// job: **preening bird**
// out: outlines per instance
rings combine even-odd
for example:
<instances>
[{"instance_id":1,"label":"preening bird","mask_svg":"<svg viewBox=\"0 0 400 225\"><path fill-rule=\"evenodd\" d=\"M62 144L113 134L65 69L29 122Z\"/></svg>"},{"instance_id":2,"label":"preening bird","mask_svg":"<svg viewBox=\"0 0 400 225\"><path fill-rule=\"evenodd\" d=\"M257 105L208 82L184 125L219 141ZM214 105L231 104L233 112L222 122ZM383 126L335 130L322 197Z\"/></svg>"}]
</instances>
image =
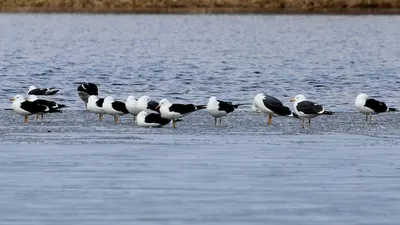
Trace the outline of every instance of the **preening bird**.
<instances>
[{"instance_id":1,"label":"preening bird","mask_svg":"<svg viewBox=\"0 0 400 225\"><path fill-rule=\"evenodd\" d=\"M85 104L85 108L87 108L87 105L89 97L92 95L98 96L98 88L96 84L92 83L88 83L84 82L85 83L80 84L77 89L78 93L78 95Z\"/></svg>"}]
</instances>

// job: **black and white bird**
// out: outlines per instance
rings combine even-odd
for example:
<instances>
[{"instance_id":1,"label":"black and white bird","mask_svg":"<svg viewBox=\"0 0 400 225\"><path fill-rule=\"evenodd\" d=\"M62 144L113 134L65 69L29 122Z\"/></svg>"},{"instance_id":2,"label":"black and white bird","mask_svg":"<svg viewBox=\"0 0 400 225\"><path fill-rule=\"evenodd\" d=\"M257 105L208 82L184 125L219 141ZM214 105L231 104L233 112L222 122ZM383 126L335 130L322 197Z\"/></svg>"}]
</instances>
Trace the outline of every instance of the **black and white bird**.
<instances>
[{"instance_id":1,"label":"black and white bird","mask_svg":"<svg viewBox=\"0 0 400 225\"><path fill-rule=\"evenodd\" d=\"M283 116L290 116L292 115L292 111L288 107L284 106L282 102L278 99L272 96L263 93L259 93L254 98L252 107L253 111L259 111L263 113L268 115L268 119L267 124L270 125L272 120L272 117Z\"/></svg>"},{"instance_id":2,"label":"black and white bird","mask_svg":"<svg viewBox=\"0 0 400 225\"><path fill-rule=\"evenodd\" d=\"M46 113L61 112L59 109L55 108L50 108L44 105L41 105L34 102L31 102L25 99L23 95L18 94L9 100L12 102L12 108L16 113L24 116L24 124L28 123L29 114L30 115L41 113Z\"/></svg>"},{"instance_id":3,"label":"black and white bird","mask_svg":"<svg viewBox=\"0 0 400 225\"><path fill-rule=\"evenodd\" d=\"M156 107L160 104L158 102L151 100L149 96L145 95L140 97L139 97L137 101L137 107L140 111L144 111L148 113L148 114L155 113L160 113L158 108Z\"/></svg>"},{"instance_id":4,"label":"black and white bird","mask_svg":"<svg viewBox=\"0 0 400 225\"><path fill-rule=\"evenodd\" d=\"M27 95L52 95L56 94L59 90L54 88L55 87L49 88L38 88L33 85L31 85L28 90Z\"/></svg>"},{"instance_id":5,"label":"black and white bird","mask_svg":"<svg viewBox=\"0 0 400 225\"><path fill-rule=\"evenodd\" d=\"M114 123L117 124L118 122L118 116L124 115L129 113L129 112L126 107L125 103L120 101L116 101L113 97L109 96L104 99L103 106L104 113L114 116Z\"/></svg>"},{"instance_id":6,"label":"black and white bird","mask_svg":"<svg viewBox=\"0 0 400 225\"><path fill-rule=\"evenodd\" d=\"M207 104L206 108L210 115L214 117L213 126L216 126L217 122L217 118L219 118L219 125L221 128L222 124L222 117L223 117L232 112L242 104L237 104L235 105L230 102L226 102L221 100L216 100L218 99L214 96L211 96Z\"/></svg>"},{"instance_id":7,"label":"black and white bird","mask_svg":"<svg viewBox=\"0 0 400 225\"><path fill-rule=\"evenodd\" d=\"M372 122L372 115L374 115L386 112L393 112L398 110L395 108L389 108L385 103L372 98L369 98L369 96L363 93L360 93L356 98L355 104L356 108L360 113L365 114L366 118L366 122L368 122L368 114L370 117L370 122Z\"/></svg>"},{"instance_id":8,"label":"black and white bird","mask_svg":"<svg viewBox=\"0 0 400 225\"><path fill-rule=\"evenodd\" d=\"M204 105L184 104L174 104L170 103L167 99L163 98L160 102L156 109L159 109L160 113L163 118L170 119L172 120L172 127L176 129L176 125L177 119L183 117L196 111L201 109L205 109L207 107Z\"/></svg>"},{"instance_id":9,"label":"black and white bird","mask_svg":"<svg viewBox=\"0 0 400 225\"><path fill-rule=\"evenodd\" d=\"M85 106L86 109L89 97L92 95L98 96L98 88L96 84L92 83L88 83L84 82L85 83L80 84L77 89L79 97L80 97L83 102L84 100Z\"/></svg>"},{"instance_id":10,"label":"black and white bird","mask_svg":"<svg viewBox=\"0 0 400 225\"><path fill-rule=\"evenodd\" d=\"M136 121L138 125L138 126L145 127L161 127L165 125L170 123L171 121L172 120L161 117L161 115L157 113L152 113L148 114L147 112L143 111L141 111L137 116Z\"/></svg>"},{"instance_id":11,"label":"black and white bird","mask_svg":"<svg viewBox=\"0 0 400 225\"><path fill-rule=\"evenodd\" d=\"M138 103L134 96L128 96L126 101L125 103L126 107L130 114L132 114L134 116L134 120L135 120L137 115L141 112L141 110L138 105Z\"/></svg>"},{"instance_id":12,"label":"black and white bird","mask_svg":"<svg viewBox=\"0 0 400 225\"><path fill-rule=\"evenodd\" d=\"M331 111L326 111L323 106L314 102L307 100L305 96L301 94L300 94L291 99L290 102L294 102L294 110L298 117L302 119L302 127L304 128L305 119L308 119L308 124L310 128L311 125L311 119L320 115L331 115L335 113Z\"/></svg>"},{"instance_id":13,"label":"black and white bird","mask_svg":"<svg viewBox=\"0 0 400 225\"><path fill-rule=\"evenodd\" d=\"M88 99L87 108L89 111L95 113L99 115L99 119L101 122L103 117L104 111L103 107L104 99L105 98L99 98L95 95L91 95Z\"/></svg>"},{"instance_id":14,"label":"black and white bird","mask_svg":"<svg viewBox=\"0 0 400 225\"><path fill-rule=\"evenodd\" d=\"M60 109L65 107L67 106L63 104L59 104L53 101L43 99L39 99L36 95L28 95L28 98L25 100L27 100L34 103L41 105L43 105L49 108L50 109ZM37 113L36 116L36 120L38 120L38 116L40 115L41 116L41 120L43 120L43 117L45 113Z\"/></svg>"}]
</instances>

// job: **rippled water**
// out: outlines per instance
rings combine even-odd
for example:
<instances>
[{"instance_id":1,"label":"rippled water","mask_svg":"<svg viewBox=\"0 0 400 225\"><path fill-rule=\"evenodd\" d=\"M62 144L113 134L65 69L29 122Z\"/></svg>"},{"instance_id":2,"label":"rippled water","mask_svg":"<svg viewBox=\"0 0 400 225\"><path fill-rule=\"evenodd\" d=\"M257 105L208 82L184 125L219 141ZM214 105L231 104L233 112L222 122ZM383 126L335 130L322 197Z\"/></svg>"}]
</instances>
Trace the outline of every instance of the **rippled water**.
<instances>
[{"instance_id":1,"label":"rippled water","mask_svg":"<svg viewBox=\"0 0 400 225\"><path fill-rule=\"evenodd\" d=\"M366 124L363 116L354 111L355 96L361 91L385 101L391 106L399 108L399 65L400 16L230 16L138 15L0 14L0 93L2 109L10 109L9 98L19 93L25 93L31 84L41 87L60 87L60 94L50 97L69 106L62 114L46 115L43 122L35 121L23 126L23 118L8 110L0 110L0 205L0 224L10 224L253 224L397 224L400 219L398 205L400 198L399 113L388 113L374 117L372 124ZM254 95L261 91L274 95L291 107L289 99L300 92L319 102L337 114L315 118L311 127L303 130L296 118L274 118L272 126L266 126L266 116L251 112L250 105L245 105L223 120L223 128L211 128L212 118L204 111L193 113L177 124L178 128L145 129L136 127L129 116L122 117L121 124L114 125L110 116L98 123L95 115L85 111L76 91L78 84L83 81L98 83L101 96L111 95L124 101L128 95L150 95L155 101L165 97L172 101L206 103L211 94L225 100L250 104Z\"/></svg>"},{"instance_id":2,"label":"rippled water","mask_svg":"<svg viewBox=\"0 0 400 225\"><path fill-rule=\"evenodd\" d=\"M29 85L59 87L61 91L59 97L73 106L80 107L75 90L79 82L90 81L100 84L100 95L112 95L123 100L130 94L137 95L148 94L157 100L163 97L178 100L205 102L210 95L242 102L250 102L255 94L262 90L287 102L293 96L301 92L335 110L354 111L353 103L356 95L361 92L386 99L390 104L399 104L398 89L399 83L399 51L397 47L400 36L400 17L392 16L327 17L321 16L178 16L52 15L34 15L1 15L0 50L1 57L0 72L3 77L2 82L1 96L7 99L17 93L25 93ZM4 103L3 107L8 107L8 103Z\"/></svg>"}]
</instances>

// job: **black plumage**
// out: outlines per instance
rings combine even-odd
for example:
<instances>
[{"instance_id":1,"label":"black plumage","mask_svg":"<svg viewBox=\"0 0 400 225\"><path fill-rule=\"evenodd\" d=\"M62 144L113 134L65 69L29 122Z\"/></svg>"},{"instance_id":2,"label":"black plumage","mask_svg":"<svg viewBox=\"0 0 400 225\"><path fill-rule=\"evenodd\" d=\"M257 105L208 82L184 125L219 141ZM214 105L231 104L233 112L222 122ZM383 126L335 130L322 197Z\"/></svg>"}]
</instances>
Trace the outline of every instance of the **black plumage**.
<instances>
[{"instance_id":1,"label":"black plumage","mask_svg":"<svg viewBox=\"0 0 400 225\"><path fill-rule=\"evenodd\" d=\"M50 113L55 112L61 112L59 109L55 108L50 108L44 105L42 105L32 102L28 101L24 101L23 103L22 101L20 108L24 110L33 114L42 113L46 113L46 112Z\"/></svg>"},{"instance_id":2,"label":"black plumage","mask_svg":"<svg viewBox=\"0 0 400 225\"><path fill-rule=\"evenodd\" d=\"M104 98L99 98L96 102L97 107L102 107L104 102Z\"/></svg>"},{"instance_id":3,"label":"black plumage","mask_svg":"<svg viewBox=\"0 0 400 225\"><path fill-rule=\"evenodd\" d=\"M148 114L145 118L145 122L148 123L153 123L160 124L160 126L166 125L166 124L170 123L171 120L170 119L166 119L160 116L162 115L155 113L150 113L152 114Z\"/></svg>"},{"instance_id":4,"label":"black plumage","mask_svg":"<svg viewBox=\"0 0 400 225\"><path fill-rule=\"evenodd\" d=\"M148 109L159 112L159 108L156 107L160 104L158 102L154 101L149 101L147 105L147 109Z\"/></svg>"},{"instance_id":5,"label":"black plumage","mask_svg":"<svg viewBox=\"0 0 400 225\"><path fill-rule=\"evenodd\" d=\"M125 103L118 101L114 101L112 104L112 108L116 110L117 111L125 113L129 113L129 112L126 107Z\"/></svg>"},{"instance_id":6,"label":"black plumage","mask_svg":"<svg viewBox=\"0 0 400 225\"><path fill-rule=\"evenodd\" d=\"M283 105L283 103L278 99L274 97L269 95L265 95L263 102L264 106L275 113L281 116L285 116L290 115L292 114L291 110L287 107Z\"/></svg>"},{"instance_id":7,"label":"black plumage","mask_svg":"<svg viewBox=\"0 0 400 225\"><path fill-rule=\"evenodd\" d=\"M98 95L98 88L96 84L92 83L87 83L85 82L78 86L77 91L80 92L84 92L88 94L89 95Z\"/></svg>"},{"instance_id":8,"label":"black plumage","mask_svg":"<svg viewBox=\"0 0 400 225\"><path fill-rule=\"evenodd\" d=\"M292 113L293 117L299 119L301 119L298 114L297 114L293 112Z\"/></svg>"},{"instance_id":9,"label":"black plumage","mask_svg":"<svg viewBox=\"0 0 400 225\"><path fill-rule=\"evenodd\" d=\"M323 106L310 101L302 101L297 104L296 108L299 112L303 112L305 114L319 114L323 113Z\"/></svg>"},{"instance_id":10,"label":"black plumage","mask_svg":"<svg viewBox=\"0 0 400 225\"><path fill-rule=\"evenodd\" d=\"M37 99L31 102L41 105L47 106L49 108L63 108L67 106L63 104L57 104L56 102L42 99Z\"/></svg>"},{"instance_id":11,"label":"black plumage","mask_svg":"<svg viewBox=\"0 0 400 225\"><path fill-rule=\"evenodd\" d=\"M52 95L56 94L59 90L58 90L54 88L37 88L32 90L27 93L29 95Z\"/></svg>"},{"instance_id":12,"label":"black plumage","mask_svg":"<svg viewBox=\"0 0 400 225\"><path fill-rule=\"evenodd\" d=\"M367 99L364 106L369 108L373 110L376 113L380 113L388 111L396 111L396 109L394 108L388 108L386 104L383 102L378 101L374 99Z\"/></svg>"},{"instance_id":13,"label":"black plumage","mask_svg":"<svg viewBox=\"0 0 400 225\"><path fill-rule=\"evenodd\" d=\"M242 104L237 104L235 105L231 103L233 102L227 102L219 100L217 100L219 104L218 105L218 110L221 111L225 111L226 113L230 113L234 111L234 109L239 108L237 107L241 105Z\"/></svg>"},{"instance_id":14,"label":"black plumage","mask_svg":"<svg viewBox=\"0 0 400 225\"><path fill-rule=\"evenodd\" d=\"M198 110L206 108L206 106L204 105L197 105L197 106L193 104L172 104L169 108L170 111L182 114L187 114L195 111Z\"/></svg>"}]
</instances>

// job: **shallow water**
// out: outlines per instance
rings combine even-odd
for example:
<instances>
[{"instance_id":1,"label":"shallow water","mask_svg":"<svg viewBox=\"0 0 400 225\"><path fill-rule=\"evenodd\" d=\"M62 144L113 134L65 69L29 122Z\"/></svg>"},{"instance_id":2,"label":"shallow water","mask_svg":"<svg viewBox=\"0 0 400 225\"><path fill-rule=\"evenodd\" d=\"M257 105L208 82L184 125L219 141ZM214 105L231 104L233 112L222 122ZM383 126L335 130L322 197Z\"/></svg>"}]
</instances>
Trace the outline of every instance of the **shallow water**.
<instances>
[{"instance_id":1,"label":"shallow water","mask_svg":"<svg viewBox=\"0 0 400 225\"><path fill-rule=\"evenodd\" d=\"M206 102L210 95L238 102L250 102L259 91L264 91L288 103L290 98L297 94L302 93L336 111L354 111L354 100L357 93L364 92L375 97L383 98L391 105L400 104L397 92L399 84L399 51L396 47L400 36L400 17L394 16L326 16L176 16L84 15L36 15L2 14L0 21L0 57L0 72L3 76L0 96L7 99L18 93L25 93L31 84L42 87L54 86L61 89L59 99L74 107L81 108L75 91L79 82L92 81L99 85L101 96L110 95L125 100L130 93L136 96L147 94L157 100L166 97L173 101ZM6 108L10 105L5 101L2 106Z\"/></svg>"},{"instance_id":2,"label":"shallow water","mask_svg":"<svg viewBox=\"0 0 400 225\"><path fill-rule=\"evenodd\" d=\"M383 99L391 106L398 107L399 68L397 43L400 37L400 17L368 16L185 16L71 15L1 14L0 19L0 73L3 79L0 87L1 109L10 109L9 98L19 93L25 93L30 84L42 87L60 87L60 93L48 98L68 105L64 112L45 116L44 121L31 121L25 126L22 117L9 110L0 110L0 206L0 224L242 224L397 224L400 218L398 204L400 197L399 113L389 113L375 116L371 124L365 122L365 117L355 112L354 100L359 91ZM147 94L157 101L164 97L174 101L205 104L210 95L240 103L249 103L223 119L223 127L212 128L212 118L203 110L189 115L172 130L169 125L158 129L139 128L132 121L132 117L125 115L117 126L109 115L100 123L94 114L85 111L75 90L83 80L98 83L101 96L112 95L122 100L131 94L138 96ZM336 114L314 118L311 128L302 129L298 119L288 117L274 118L268 127L265 116L251 111L250 102L260 90L277 97L291 108L290 98L299 93L321 103Z\"/></svg>"}]
</instances>

